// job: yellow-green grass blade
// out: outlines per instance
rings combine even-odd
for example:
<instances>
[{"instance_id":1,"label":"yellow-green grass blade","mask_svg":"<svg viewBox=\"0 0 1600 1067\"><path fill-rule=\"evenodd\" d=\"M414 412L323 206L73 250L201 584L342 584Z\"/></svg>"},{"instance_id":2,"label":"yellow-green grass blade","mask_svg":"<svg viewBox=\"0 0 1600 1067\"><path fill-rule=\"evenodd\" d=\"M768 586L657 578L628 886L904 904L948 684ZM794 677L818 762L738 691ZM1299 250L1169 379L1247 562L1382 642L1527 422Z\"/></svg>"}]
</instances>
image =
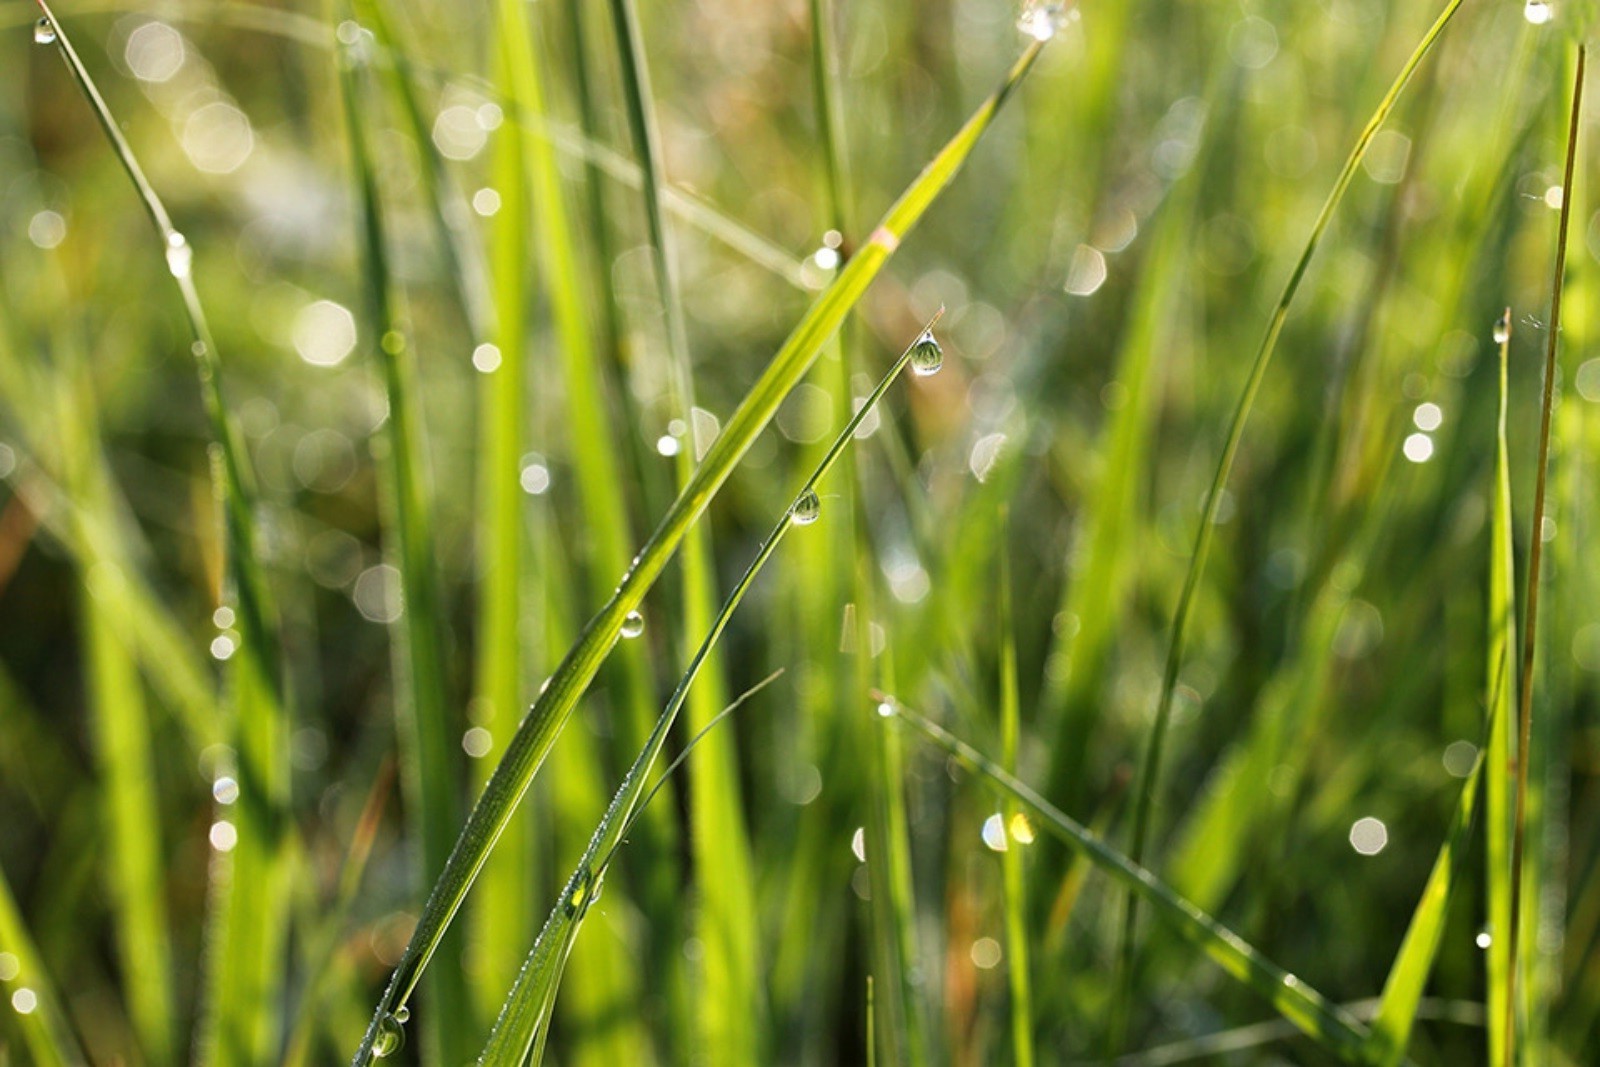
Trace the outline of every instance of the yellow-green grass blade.
<instances>
[{"instance_id":1,"label":"yellow-green grass blade","mask_svg":"<svg viewBox=\"0 0 1600 1067\"><path fill-rule=\"evenodd\" d=\"M650 771L707 660L754 581L794 526L809 525L819 486L851 443L855 432L908 363L918 342L914 340L886 373L858 412L850 419L767 536L717 614L602 819L531 952L523 970L508 997L478 1063L485 1065L520 1064L543 1035L560 980L561 970L581 922L596 897L610 861L636 817Z\"/></svg>"},{"instance_id":2,"label":"yellow-green grass blade","mask_svg":"<svg viewBox=\"0 0 1600 1067\"><path fill-rule=\"evenodd\" d=\"M1530 521L1529 553L1521 631L1517 743L1513 756L1514 776L1508 924L1506 928L1508 950L1505 1000L1490 1007L1502 1016L1506 1064L1520 1064L1518 1030L1518 984L1524 971L1532 971L1536 939L1523 937L1524 860L1529 812L1529 773L1533 758L1533 695L1537 633L1552 418L1554 406L1563 291L1566 278L1566 258L1580 127L1587 47L1577 46L1553 279L1540 408L1540 425Z\"/></svg>"},{"instance_id":3,"label":"yellow-green grass blade","mask_svg":"<svg viewBox=\"0 0 1600 1067\"><path fill-rule=\"evenodd\" d=\"M104 833L108 843L106 882L115 920L119 966L129 1000L129 1010L144 1058L155 1067L176 1062L173 992L160 812L155 792L156 772L152 756L151 723L136 662L110 614L110 607L98 594L98 584L86 572L79 598L96 760L100 775ZM98 414L86 365L74 352L64 361L60 426L73 498L81 502L84 512L109 517L111 495L104 479Z\"/></svg>"},{"instance_id":4,"label":"yellow-green grass blade","mask_svg":"<svg viewBox=\"0 0 1600 1067\"><path fill-rule=\"evenodd\" d=\"M1129 855L1135 863L1141 862L1149 835L1155 797L1158 792L1164 745L1185 648L1187 631L1210 546L1224 491L1249 417L1295 297L1332 217L1360 166L1373 139L1393 109L1405 87L1461 5L1461 0L1450 0L1416 46L1365 125L1337 177L1273 311L1230 421L1227 435L1206 496L1188 568L1174 613L1154 720L1143 753L1135 796ZM1112 1041L1119 1041L1118 1027L1127 1014L1136 948L1138 896L1129 894L1123 919L1119 960L1123 991L1112 1014Z\"/></svg>"},{"instance_id":5,"label":"yellow-green grass blade","mask_svg":"<svg viewBox=\"0 0 1600 1067\"><path fill-rule=\"evenodd\" d=\"M55 43L134 187L160 238L166 264L178 287L199 372L202 396L214 439L213 478L224 518L226 570L239 643L230 661L232 724L240 790L234 818L235 845L212 866L217 890L215 925L208 943L209 981L205 1022L199 1044L201 1059L268 1059L283 974L281 957L287 933L288 869L282 844L288 799L287 722L278 675L280 659L274 613L255 546L255 492L239 430L224 400L221 362L198 296L193 268L194 249L176 228L61 25L44 0L38 3L55 34Z\"/></svg>"},{"instance_id":6,"label":"yellow-green grass blade","mask_svg":"<svg viewBox=\"0 0 1600 1067\"><path fill-rule=\"evenodd\" d=\"M339 63L360 225L365 326L371 350L380 365L389 414L373 447L380 466L384 549L400 576L403 609L392 630L401 772L410 822L418 838L418 881L425 884L445 869L457 822L460 751L447 702L446 636L436 574L435 533L415 357L396 309L397 294L390 272L383 210L369 152L360 57L353 49ZM430 1058L441 1063L462 1063L473 1026L457 937L448 940L447 965L435 974L428 991L428 1023L422 1028Z\"/></svg>"},{"instance_id":7,"label":"yellow-green grass blade","mask_svg":"<svg viewBox=\"0 0 1600 1067\"><path fill-rule=\"evenodd\" d=\"M814 362L822 347L905 237L910 233L955 175L1038 55L1037 43L1025 50L1003 81L884 215L873 235L809 309L727 422L688 484L622 578L611 599L591 621L526 716L469 817L445 870L440 876L353 1060L359 1065L369 1062L373 1041L383 1020L407 1001L486 858L574 707L619 636L624 618L638 607L690 527L695 523L782 402Z\"/></svg>"},{"instance_id":8,"label":"yellow-green grass blade","mask_svg":"<svg viewBox=\"0 0 1600 1067\"><path fill-rule=\"evenodd\" d=\"M1031 1067L1035 1061L1032 1019L1032 999L1026 887L1022 848L1010 847L1001 853L1003 871L1007 969L1011 998L1012 1060L1019 1067ZM1000 524L1000 686L999 703L1002 764L1009 773L1016 774L1020 731L1020 704L1015 623L1009 538L1009 515L1003 512ZM1003 817L1007 834L1013 834L1023 816L1019 803L1008 801L1004 806Z\"/></svg>"},{"instance_id":9,"label":"yellow-green grass blade","mask_svg":"<svg viewBox=\"0 0 1600 1067\"><path fill-rule=\"evenodd\" d=\"M23 1042L37 1067L66 1067L88 1063L71 1029L61 1003L6 878L0 872L0 995L7 1005L0 1008L0 1019L5 1019L5 1025L0 1025L0 1049L7 1030L19 1031Z\"/></svg>"},{"instance_id":10,"label":"yellow-green grass blade","mask_svg":"<svg viewBox=\"0 0 1600 1067\"><path fill-rule=\"evenodd\" d=\"M1129 892L1136 893L1173 931L1212 960L1222 970L1268 1002L1285 1019L1324 1050L1347 1062L1361 1063L1367 1030L1347 1012L1328 1000L1301 979L1279 968L1243 939L1170 888L1167 884L1054 807L1034 790L957 737L887 694L874 694L881 700L880 711L903 721L988 782L997 792L1026 806L1043 826Z\"/></svg>"}]
</instances>

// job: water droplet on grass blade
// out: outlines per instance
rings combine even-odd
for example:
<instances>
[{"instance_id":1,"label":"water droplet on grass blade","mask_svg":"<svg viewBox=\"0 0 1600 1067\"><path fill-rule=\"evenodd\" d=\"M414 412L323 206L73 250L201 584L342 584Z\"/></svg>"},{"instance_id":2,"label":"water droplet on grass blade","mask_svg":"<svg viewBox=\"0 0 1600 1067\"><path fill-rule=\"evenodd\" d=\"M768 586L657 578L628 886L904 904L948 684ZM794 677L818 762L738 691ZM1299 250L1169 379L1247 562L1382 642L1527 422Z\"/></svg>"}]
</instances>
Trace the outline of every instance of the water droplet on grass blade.
<instances>
[{"instance_id":1,"label":"water droplet on grass blade","mask_svg":"<svg viewBox=\"0 0 1600 1067\"><path fill-rule=\"evenodd\" d=\"M1018 29L1027 36L1041 42L1048 41L1067 26L1072 14L1071 5L1057 0L1030 0L1024 6L1017 22Z\"/></svg>"},{"instance_id":2,"label":"water droplet on grass blade","mask_svg":"<svg viewBox=\"0 0 1600 1067\"><path fill-rule=\"evenodd\" d=\"M403 1024L409 1021L411 1014L409 1008L402 1005L395 1010L393 1017L397 1023Z\"/></svg>"},{"instance_id":3,"label":"water droplet on grass blade","mask_svg":"<svg viewBox=\"0 0 1600 1067\"><path fill-rule=\"evenodd\" d=\"M598 896L596 883L592 871L586 868L577 875L563 902L563 909L569 919L579 919L588 909Z\"/></svg>"},{"instance_id":4,"label":"water droplet on grass blade","mask_svg":"<svg viewBox=\"0 0 1600 1067\"><path fill-rule=\"evenodd\" d=\"M175 278L182 278L189 275L192 265L193 251L186 238L181 232L173 231L167 235L166 261L170 272Z\"/></svg>"},{"instance_id":5,"label":"water droplet on grass blade","mask_svg":"<svg viewBox=\"0 0 1600 1067\"><path fill-rule=\"evenodd\" d=\"M376 1058L386 1058L395 1054L404 1046L405 1036L401 1021L394 1015L386 1015L379 1021L371 1047L372 1055Z\"/></svg>"},{"instance_id":6,"label":"water droplet on grass blade","mask_svg":"<svg viewBox=\"0 0 1600 1067\"><path fill-rule=\"evenodd\" d=\"M909 362L914 373L920 376L929 376L939 372L943 363L943 352L941 346L930 332L922 336L913 347Z\"/></svg>"},{"instance_id":7,"label":"water droplet on grass blade","mask_svg":"<svg viewBox=\"0 0 1600 1067\"><path fill-rule=\"evenodd\" d=\"M1493 329L1493 339L1496 344L1505 344L1510 340L1511 327L1509 310L1496 320Z\"/></svg>"},{"instance_id":8,"label":"water droplet on grass blade","mask_svg":"<svg viewBox=\"0 0 1600 1067\"><path fill-rule=\"evenodd\" d=\"M47 45L55 43L58 35L54 25L48 17L40 17L34 25L33 39L36 44Z\"/></svg>"},{"instance_id":9,"label":"water droplet on grass blade","mask_svg":"<svg viewBox=\"0 0 1600 1067\"><path fill-rule=\"evenodd\" d=\"M625 617L620 628L620 633L623 638L631 639L639 637L643 632L645 624L644 618L639 611L630 611Z\"/></svg>"},{"instance_id":10,"label":"water droplet on grass blade","mask_svg":"<svg viewBox=\"0 0 1600 1067\"><path fill-rule=\"evenodd\" d=\"M798 526L806 526L815 523L820 516L820 499L814 491L807 490L792 507L790 513L792 522Z\"/></svg>"},{"instance_id":11,"label":"water droplet on grass blade","mask_svg":"<svg viewBox=\"0 0 1600 1067\"><path fill-rule=\"evenodd\" d=\"M1527 0L1524 11L1525 20L1529 23L1535 25L1542 25L1551 21L1554 16L1554 7L1545 0Z\"/></svg>"}]
</instances>

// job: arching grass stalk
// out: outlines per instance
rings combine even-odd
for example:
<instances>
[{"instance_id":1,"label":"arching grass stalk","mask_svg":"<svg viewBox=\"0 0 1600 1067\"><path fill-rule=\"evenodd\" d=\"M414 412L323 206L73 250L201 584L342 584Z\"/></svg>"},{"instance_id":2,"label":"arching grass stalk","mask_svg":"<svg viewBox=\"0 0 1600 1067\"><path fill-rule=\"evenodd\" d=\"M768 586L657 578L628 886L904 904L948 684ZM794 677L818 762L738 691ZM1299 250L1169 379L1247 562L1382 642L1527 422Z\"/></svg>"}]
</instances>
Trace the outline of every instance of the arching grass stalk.
<instances>
[{"instance_id":1,"label":"arching grass stalk","mask_svg":"<svg viewBox=\"0 0 1600 1067\"><path fill-rule=\"evenodd\" d=\"M1012 92L1032 68L1042 47L1037 41L1026 48L999 85L882 217L870 240L857 251L831 285L814 302L724 426L690 481L621 579L610 600L586 626L521 724L473 809L432 892L352 1061L358 1067L371 1061L373 1042L394 1011L405 1005L469 889L574 707L617 640L625 617L638 607L689 529L695 523L787 395L804 377L825 344L899 245L957 173Z\"/></svg>"},{"instance_id":2,"label":"arching grass stalk","mask_svg":"<svg viewBox=\"0 0 1600 1067\"><path fill-rule=\"evenodd\" d=\"M228 817L238 834L233 850L213 856L213 928L208 937L206 1013L198 1059L204 1064L214 1055L236 1060L270 1060L274 1017L266 1006L276 1003L283 978L282 956L287 934L289 862L283 844L289 799L288 724L278 672L280 661L275 615L255 544L256 495L241 434L224 401L221 363L194 283L192 246L175 225L66 33L45 0L36 0L60 53L87 101L158 234L167 266L181 297L212 437L213 482L223 516L225 567L239 643L230 660L232 728L239 796Z\"/></svg>"},{"instance_id":3,"label":"arching grass stalk","mask_svg":"<svg viewBox=\"0 0 1600 1067\"><path fill-rule=\"evenodd\" d=\"M1514 816L1510 874L1510 904L1505 1002L1497 1007L1503 1017L1506 1065L1517 1064L1517 1022L1516 1011L1521 915L1529 766L1531 759L1533 679L1543 545L1543 528L1562 301L1587 48L1580 43L1577 52L1552 286L1551 309L1544 364L1539 443L1529 541L1530 545L1522 629L1523 638L1519 677L1521 685L1518 718L1518 744L1514 754L1515 780Z\"/></svg>"},{"instance_id":4,"label":"arching grass stalk","mask_svg":"<svg viewBox=\"0 0 1600 1067\"><path fill-rule=\"evenodd\" d=\"M532 1049L541 1048L563 965L586 911L596 896L610 858L630 826L651 767L701 671L750 587L793 527L811 523L820 504L816 489L854 439L855 432L906 367L917 347L943 315L942 307L889 369L837 437L761 545L758 552L724 602L592 837L557 906L553 909L511 991L478 1062L484 1066L522 1063Z\"/></svg>"},{"instance_id":5,"label":"arching grass stalk","mask_svg":"<svg viewBox=\"0 0 1600 1067\"><path fill-rule=\"evenodd\" d=\"M1330 1001L1298 977L1283 970L1231 930L1175 892L1169 885L1050 804L1037 792L965 742L888 694L873 692L881 713L900 719L982 778L1003 797L1023 804L1041 820L1041 825L1119 884L1148 903L1164 922L1241 984L1265 999L1282 1017L1326 1051L1347 1062L1362 1063L1366 1029L1344 1009Z\"/></svg>"},{"instance_id":6,"label":"arching grass stalk","mask_svg":"<svg viewBox=\"0 0 1600 1067\"><path fill-rule=\"evenodd\" d=\"M1250 414L1296 294L1335 211L1360 166L1372 140L1393 109L1408 82L1461 5L1461 0L1450 0L1417 45L1359 135L1315 221L1310 234L1273 311L1232 416L1225 442L1206 496L1190 562L1174 613L1155 717L1142 760L1136 796L1129 855L1136 864L1142 861L1149 835L1154 799L1158 790L1163 749L1196 593L1205 567L1222 496ZM1113 1046L1121 1044L1128 1020L1134 975L1138 896L1127 896L1118 954L1119 988L1113 1004L1109 1034Z\"/></svg>"}]
</instances>

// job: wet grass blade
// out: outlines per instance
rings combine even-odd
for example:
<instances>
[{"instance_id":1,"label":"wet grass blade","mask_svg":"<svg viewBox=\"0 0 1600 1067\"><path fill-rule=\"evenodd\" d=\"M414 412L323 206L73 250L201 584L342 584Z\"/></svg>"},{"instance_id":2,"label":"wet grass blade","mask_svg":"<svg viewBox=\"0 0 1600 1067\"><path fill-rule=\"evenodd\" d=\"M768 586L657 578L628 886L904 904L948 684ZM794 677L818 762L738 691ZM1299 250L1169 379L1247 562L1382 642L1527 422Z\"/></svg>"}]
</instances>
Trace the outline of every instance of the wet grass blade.
<instances>
[{"instance_id":1,"label":"wet grass blade","mask_svg":"<svg viewBox=\"0 0 1600 1067\"><path fill-rule=\"evenodd\" d=\"M1023 849L1010 846L1001 853L1004 891L1007 972L1011 995L1012 1058L1017 1067L1032 1067L1034 1059L1028 918ZM1016 774L1020 726L1020 705L1009 535L1009 514L1003 513L1000 525L1000 687L999 702L1002 763L1008 773ZM1013 837L1019 820L1025 818L1018 803L1008 800L1003 811L1006 833Z\"/></svg>"},{"instance_id":2,"label":"wet grass blade","mask_svg":"<svg viewBox=\"0 0 1600 1067\"><path fill-rule=\"evenodd\" d=\"M10 1008L5 1009L22 1036L22 1040L37 1067L65 1067L88 1063L71 1029L59 999L5 877L0 872L0 977ZM32 1009L26 1012L15 1009L28 1002L31 994Z\"/></svg>"},{"instance_id":3,"label":"wet grass blade","mask_svg":"<svg viewBox=\"0 0 1600 1067\"><path fill-rule=\"evenodd\" d=\"M1141 762L1135 797L1129 856L1136 864L1142 861L1149 835L1155 797L1159 789L1164 744L1186 645L1187 630L1209 550L1223 494L1252 409L1286 321L1289 310L1334 213L1361 164L1372 141L1394 107L1407 84L1461 5L1461 0L1450 0L1416 47L1367 122L1338 175L1274 309L1230 421L1225 442L1208 489L1190 562L1174 613L1155 717ZM1138 896L1129 894L1124 915L1118 959L1122 988L1112 1012L1111 1041L1120 1044L1132 994L1137 923Z\"/></svg>"},{"instance_id":4,"label":"wet grass blade","mask_svg":"<svg viewBox=\"0 0 1600 1067\"><path fill-rule=\"evenodd\" d=\"M622 578L610 600L589 623L523 721L474 808L422 912L413 935L352 1061L359 1066L370 1061L372 1044L384 1019L408 1000L470 886L578 700L617 641L624 618L636 610L689 529L695 523L787 395L811 367L824 345L899 245L952 180L1002 106L1033 65L1041 49L1037 43L1025 50L1003 81L883 216L871 239L852 257L831 286L815 301L727 422L685 488Z\"/></svg>"},{"instance_id":5,"label":"wet grass blade","mask_svg":"<svg viewBox=\"0 0 1600 1067\"><path fill-rule=\"evenodd\" d=\"M1362 1062L1367 1032L1348 1012L1328 1000L1302 980L1274 964L1243 939L1178 894L1156 876L1055 808L1035 791L963 741L887 694L875 694L884 708L986 780L998 793L1027 807L1053 835L1085 857L1118 884L1141 898L1173 931L1203 953L1228 974L1272 1005L1285 1020L1328 1052L1348 1062Z\"/></svg>"},{"instance_id":6,"label":"wet grass blade","mask_svg":"<svg viewBox=\"0 0 1600 1067\"><path fill-rule=\"evenodd\" d=\"M1520 683L1517 746L1514 754L1515 780L1513 804L1508 925L1506 929L1508 952L1504 1002L1490 1007L1503 1017L1505 1064L1518 1063L1517 1009L1519 972L1532 969L1531 947L1521 939L1525 843L1527 829L1529 765L1532 761L1532 704L1546 496L1563 293L1586 60L1586 46L1580 44L1577 50L1552 287L1551 310L1544 361L1540 429L1534 487L1522 633L1521 659L1517 677ZM1522 952L1531 954L1525 968Z\"/></svg>"},{"instance_id":7,"label":"wet grass blade","mask_svg":"<svg viewBox=\"0 0 1600 1067\"><path fill-rule=\"evenodd\" d=\"M425 884L445 869L457 823L459 753L446 700L447 658L435 560L435 536L414 354L396 311L396 293L390 272L383 210L369 152L367 124L363 114L361 64L354 49L341 55L339 66L359 219L365 328L381 370L389 413L375 446L381 474L384 550L399 573L403 608L392 629L402 780L412 827L421 845L417 855L419 881ZM437 1062L459 1063L468 1055L469 1003L458 951L449 952L450 963L430 982L428 1044Z\"/></svg>"},{"instance_id":8,"label":"wet grass blade","mask_svg":"<svg viewBox=\"0 0 1600 1067\"><path fill-rule=\"evenodd\" d=\"M237 834L233 850L218 855L213 871L219 896L208 951L209 985L199 1059L260 1060L273 1058L272 1036L284 970L281 959L287 936L289 868L282 839L288 825L287 718L278 674L280 661L274 611L261 568L255 541L255 492L241 436L224 398L221 362L200 302L193 274L193 249L183 234L177 230L66 33L45 0L37 3L55 34L55 44L85 96L160 237L165 262L178 287L198 367L202 396L215 443L213 481L224 517L226 570L239 644L230 659L232 725L240 791L231 822Z\"/></svg>"},{"instance_id":9,"label":"wet grass blade","mask_svg":"<svg viewBox=\"0 0 1600 1067\"><path fill-rule=\"evenodd\" d=\"M816 489L851 443L857 429L905 368L918 344L913 340L845 426L762 543L755 556L723 604L602 819L558 903L552 911L511 992L478 1063L485 1065L518 1064L542 1037L560 980L561 970L583 918L596 896L612 855L626 835L636 815L649 773L702 669L751 585L794 527L808 524L818 498ZM939 315L925 328L931 330Z\"/></svg>"}]
</instances>

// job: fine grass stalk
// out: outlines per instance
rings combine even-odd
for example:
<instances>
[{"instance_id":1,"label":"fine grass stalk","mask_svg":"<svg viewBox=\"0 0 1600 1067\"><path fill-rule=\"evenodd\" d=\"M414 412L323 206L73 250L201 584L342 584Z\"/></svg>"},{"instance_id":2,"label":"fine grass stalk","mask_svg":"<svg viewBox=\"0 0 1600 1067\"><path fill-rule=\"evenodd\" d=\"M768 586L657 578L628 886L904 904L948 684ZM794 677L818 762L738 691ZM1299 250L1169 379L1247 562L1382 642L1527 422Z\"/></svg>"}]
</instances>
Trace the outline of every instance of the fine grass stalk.
<instances>
[{"instance_id":1,"label":"fine grass stalk","mask_svg":"<svg viewBox=\"0 0 1600 1067\"><path fill-rule=\"evenodd\" d=\"M1032 1022L1032 996L1025 873L1022 848L1009 847L1001 853L1005 920L1007 974L1011 997L1012 1058L1017 1067L1031 1067L1035 1061ZM1000 679L999 708L1002 763L1007 772L1016 775L1020 729L1020 710L1015 617L1009 547L1009 510L1003 510L1000 522L1000 638L999 661ZM1004 806L1003 815L1006 835L1015 837L1018 820L1025 818L1018 803L1010 799Z\"/></svg>"}]
</instances>

